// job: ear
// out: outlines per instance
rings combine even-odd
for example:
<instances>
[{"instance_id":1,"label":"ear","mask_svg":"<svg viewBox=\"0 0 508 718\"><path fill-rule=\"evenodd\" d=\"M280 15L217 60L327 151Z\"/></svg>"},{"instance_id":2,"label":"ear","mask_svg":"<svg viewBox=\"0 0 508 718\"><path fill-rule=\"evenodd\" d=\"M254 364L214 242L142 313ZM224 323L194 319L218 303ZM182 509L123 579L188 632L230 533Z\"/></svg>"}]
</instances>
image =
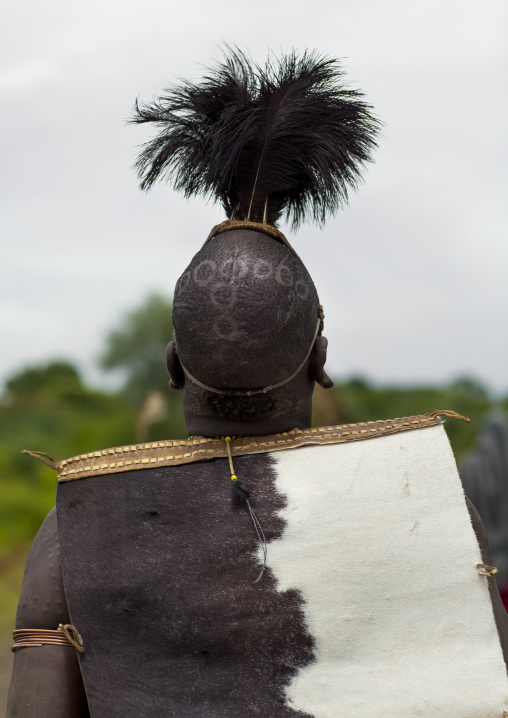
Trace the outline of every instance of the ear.
<instances>
[{"instance_id":1,"label":"ear","mask_svg":"<svg viewBox=\"0 0 508 718\"><path fill-rule=\"evenodd\" d=\"M171 388L178 389L183 389L185 384L185 375L176 351L176 341L172 341L167 345L166 356L166 360L167 368L171 377L169 384Z\"/></svg>"},{"instance_id":2,"label":"ear","mask_svg":"<svg viewBox=\"0 0 508 718\"><path fill-rule=\"evenodd\" d=\"M334 383L323 369L326 362L328 340L322 336L316 338L313 350L311 355L311 359L309 367L309 373L311 380L313 380L325 389L333 387Z\"/></svg>"}]
</instances>

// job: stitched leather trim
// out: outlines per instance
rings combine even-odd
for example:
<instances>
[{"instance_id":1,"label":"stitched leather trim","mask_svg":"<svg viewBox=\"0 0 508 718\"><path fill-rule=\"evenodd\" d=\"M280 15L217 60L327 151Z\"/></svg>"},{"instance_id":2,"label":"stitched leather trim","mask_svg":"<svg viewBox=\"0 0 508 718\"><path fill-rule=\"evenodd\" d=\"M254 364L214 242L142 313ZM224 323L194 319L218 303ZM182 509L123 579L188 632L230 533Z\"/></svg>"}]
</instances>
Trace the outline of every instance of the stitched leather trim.
<instances>
[{"instance_id":1,"label":"stitched leather trim","mask_svg":"<svg viewBox=\"0 0 508 718\"><path fill-rule=\"evenodd\" d=\"M113 448L78 456L59 462L57 481L62 482L97 475L103 475L153 467L178 465L227 456L226 442L220 438L195 437L191 439L156 442ZM426 414L417 416L374 422L313 428L302 430L296 429L276 435L233 438L231 442L231 450L233 456L277 451L315 444L334 444L368 439L399 432L429 427L442 423L437 415Z\"/></svg>"}]
</instances>

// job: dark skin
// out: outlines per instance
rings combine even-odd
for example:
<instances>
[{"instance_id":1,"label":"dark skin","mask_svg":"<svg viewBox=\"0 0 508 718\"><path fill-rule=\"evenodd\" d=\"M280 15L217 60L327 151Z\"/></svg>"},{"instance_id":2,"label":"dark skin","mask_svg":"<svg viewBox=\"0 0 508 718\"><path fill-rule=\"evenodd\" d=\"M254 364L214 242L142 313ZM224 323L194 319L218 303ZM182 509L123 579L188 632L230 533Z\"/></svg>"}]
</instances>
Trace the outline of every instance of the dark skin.
<instances>
[{"instance_id":1,"label":"dark skin","mask_svg":"<svg viewBox=\"0 0 508 718\"><path fill-rule=\"evenodd\" d=\"M86 698L76 651L73 647L45 645L40 647L28 647L15 651L12 677L8 701L7 718L85 718L89 716ZM16 629L33 628L55 630L60 623L66 624L71 622L63 585L55 508L47 517L36 538L29 553L16 618Z\"/></svg>"}]
</instances>

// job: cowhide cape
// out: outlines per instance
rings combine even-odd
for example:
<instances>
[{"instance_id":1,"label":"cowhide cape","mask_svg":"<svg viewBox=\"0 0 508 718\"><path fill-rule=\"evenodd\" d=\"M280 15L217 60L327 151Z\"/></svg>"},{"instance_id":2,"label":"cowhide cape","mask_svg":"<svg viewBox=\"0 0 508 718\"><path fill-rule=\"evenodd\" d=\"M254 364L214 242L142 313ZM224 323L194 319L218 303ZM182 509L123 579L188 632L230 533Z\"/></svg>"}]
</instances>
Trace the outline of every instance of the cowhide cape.
<instances>
[{"instance_id":1,"label":"cowhide cape","mask_svg":"<svg viewBox=\"0 0 508 718\"><path fill-rule=\"evenodd\" d=\"M390 422L293 432L275 437L234 440L233 446L234 471L251 492L251 503L267 537L267 570L256 584L263 556L246 506L232 503L230 474L224 441L201 439L119 448L75 458L60 465L57 510L65 589L72 621L83 637L86 651L79 659L93 718L307 718L406 718L414 716L461 718L501 718L508 709L508 677L489 595L489 576L480 575L481 556L448 440L438 418L428 415Z\"/></svg>"}]
</instances>

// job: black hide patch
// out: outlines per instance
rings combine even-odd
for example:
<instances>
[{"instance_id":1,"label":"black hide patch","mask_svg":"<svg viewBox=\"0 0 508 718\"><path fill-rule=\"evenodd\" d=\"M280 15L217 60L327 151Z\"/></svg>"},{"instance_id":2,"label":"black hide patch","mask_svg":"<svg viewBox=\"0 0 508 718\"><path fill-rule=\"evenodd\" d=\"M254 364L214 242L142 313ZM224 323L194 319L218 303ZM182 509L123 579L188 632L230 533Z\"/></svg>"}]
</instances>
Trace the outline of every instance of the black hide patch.
<instances>
[{"instance_id":1,"label":"black hide patch","mask_svg":"<svg viewBox=\"0 0 508 718\"><path fill-rule=\"evenodd\" d=\"M313 661L313 641L304 624L301 597L297 591L276 592L273 576L268 569L259 583L252 583L260 571L257 537L245 505L233 505L227 458L187 465L141 470L60 483L57 496L58 521L65 589L72 621L83 637L86 651L80 658L91 714L95 718L125 717L140 718L294 718L305 715L286 706L284 689L298 670ZM251 501L269 542L281 536L285 525L278 514L285 501L274 489L274 464L267 454L235 458L235 471L251 492Z\"/></svg>"}]
</instances>

